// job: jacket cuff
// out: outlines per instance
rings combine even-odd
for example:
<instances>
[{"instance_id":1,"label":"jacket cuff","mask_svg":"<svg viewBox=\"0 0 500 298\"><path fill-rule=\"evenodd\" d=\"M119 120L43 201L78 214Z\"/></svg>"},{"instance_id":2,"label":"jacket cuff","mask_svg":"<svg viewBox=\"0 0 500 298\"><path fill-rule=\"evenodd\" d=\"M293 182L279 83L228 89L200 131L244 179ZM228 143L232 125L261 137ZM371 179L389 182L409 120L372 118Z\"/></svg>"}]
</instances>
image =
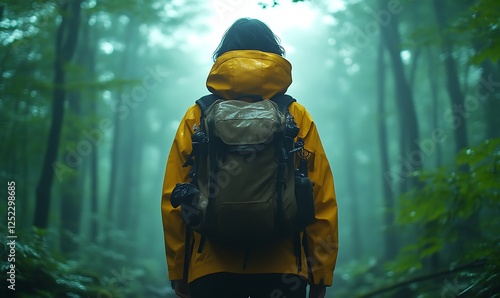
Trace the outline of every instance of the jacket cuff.
<instances>
[{"instance_id":1,"label":"jacket cuff","mask_svg":"<svg viewBox=\"0 0 500 298\"><path fill-rule=\"evenodd\" d=\"M314 284L318 285L321 284L328 287L332 285L333 277L333 270L326 270L322 269L314 270L314 268L313 267L313 272Z\"/></svg>"}]
</instances>

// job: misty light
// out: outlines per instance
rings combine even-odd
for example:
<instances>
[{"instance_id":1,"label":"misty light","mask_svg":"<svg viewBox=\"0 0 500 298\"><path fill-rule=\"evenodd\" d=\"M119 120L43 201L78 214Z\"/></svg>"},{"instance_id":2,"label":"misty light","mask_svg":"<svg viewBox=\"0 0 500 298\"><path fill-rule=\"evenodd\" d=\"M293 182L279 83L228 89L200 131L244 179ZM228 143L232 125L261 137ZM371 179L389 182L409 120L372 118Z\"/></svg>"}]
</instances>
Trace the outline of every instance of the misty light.
<instances>
[{"instance_id":1,"label":"misty light","mask_svg":"<svg viewBox=\"0 0 500 298\"><path fill-rule=\"evenodd\" d=\"M114 50L114 47L112 43L108 42L103 42L101 43L100 44L100 49L106 54L112 54Z\"/></svg>"},{"instance_id":2,"label":"misty light","mask_svg":"<svg viewBox=\"0 0 500 298\"><path fill-rule=\"evenodd\" d=\"M128 24L130 22L130 18L129 17L125 15L121 15L119 18L119 22L124 25Z\"/></svg>"},{"instance_id":3,"label":"misty light","mask_svg":"<svg viewBox=\"0 0 500 298\"><path fill-rule=\"evenodd\" d=\"M98 76L98 80L101 82L106 82L110 81L115 78L114 72L106 71L104 72Z\"/></svg>"},{"instance_id":4,"label":"misty light","mask_svg":"<svg viewBox=\"0 0 500 298\"><path fill-rule=\"evenodd\" d=\"M400 54L402 59L403 59L404 62L409 62L411 59L411 52L408 50L402 50Z\"/></svg>"},{"instance_id":5,"label":"misty light","mask_svg":"<svg viewBox=\"0 0 500 298\"><path fill-rule=\"evenodd\" d=\"M322 18L322 22L327 25L332 26L334 26L338 24L338 21L331 15L324 15Z\"/></svg>"},{"instance_id":6,"label":"misty light","mask_svg":"<svg viewBox=\"0 0 500 298\"><path fill-rule=\"evenodd\" d=\"M88 9L89 8L94 8L96 6L97 2L96 0L89 0L91 1L86 1L81 5L86 5Z\"/></svg>"},{"instance_id":7,"label":"misty light","mask_svg":"<svg viewBox=\"0 0 500 298\"><path fill-rule=\"evenodd\" d=\"M306 29L311 27L319 13L318 9L314 9L311 3L303 2L295 3L284 1L274 7L263 8L258 4L263 1L256 0L252 1L229 1L225 2L215 0L210 2L209 9L211 13L209 23L212 24L212 30L213 34L208 34L211 40L214 36L221 37L227 28L237 19L245 17L256 18L264 22L271 27L274 32L280 37L284 31L295 29Z\"/></svg>"}]
</instances>

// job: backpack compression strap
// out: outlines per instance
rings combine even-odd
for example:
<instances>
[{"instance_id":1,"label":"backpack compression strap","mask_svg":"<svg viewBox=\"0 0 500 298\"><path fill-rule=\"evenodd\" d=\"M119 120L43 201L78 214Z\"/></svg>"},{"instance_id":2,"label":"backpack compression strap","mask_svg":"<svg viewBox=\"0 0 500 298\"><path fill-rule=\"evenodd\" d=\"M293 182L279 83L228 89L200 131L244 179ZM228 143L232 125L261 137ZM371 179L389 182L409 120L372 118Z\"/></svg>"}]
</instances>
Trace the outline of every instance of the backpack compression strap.
<instances>
[{"instance_id":1,"label":"backpack compression strap","mask_svg":"<svg viewBox=\"0 0 500 298\"><path fill-rule=\"evenodd\" d=\"M296 259L299 273L301 271L301 267L302 262L301 255L301 249L303 248L306 259L308 274L310 280L313 285L314 283L314 278L312 272L312 265L310 259L307 231L305 226L302 231L302 239L300 239L300 232L295 234L293 240L294 252ZM289 113L288 108L293 102L296 102L296 99L286 94L279 94L270 99L276 103L281 111Z\"/></svg>"},{"instance_id":2,"label":"backpack compression strap","mask_svg":"<svg viewBox=\"0 0 500 298\"><path fill-rule=\"evenodd\" d=\"M289 95L285 94L278 94L271 98L271 100L275 102L278 106L279 108L282 112L286 110L293 102L296 102L296 99Z\"/></svg>"},{"instance_id":3,"label":"backpack compression strap","mask_svg":"<svg viewBox=\"0 0 500 298\"><path fill-rule=\"evenodd\" d=\"M206 110L218 99L222 98L214 94L210 94L202 97L195 102L200 108L201 110L201 116L203 119Z\"/></svg>"},{"instance_id":4,"label":"backpack compression strap","mask_svg":"<svg viewBox=\"0 0 500 298\"><path fill-rule=\"evenodd\" d=\"M184 259L183 277L187 282L188 276L189 265L194 243L191 242L191 228L186 224L185 242ZM206 111L219 97L213 93L208 95L204 96L197 100L196 103L201 109L201 119L203 119ZM199 251L202 243L204 237L200 243ZM187 161L184 165L188 165Z\"/></svg>"}]
</instances>

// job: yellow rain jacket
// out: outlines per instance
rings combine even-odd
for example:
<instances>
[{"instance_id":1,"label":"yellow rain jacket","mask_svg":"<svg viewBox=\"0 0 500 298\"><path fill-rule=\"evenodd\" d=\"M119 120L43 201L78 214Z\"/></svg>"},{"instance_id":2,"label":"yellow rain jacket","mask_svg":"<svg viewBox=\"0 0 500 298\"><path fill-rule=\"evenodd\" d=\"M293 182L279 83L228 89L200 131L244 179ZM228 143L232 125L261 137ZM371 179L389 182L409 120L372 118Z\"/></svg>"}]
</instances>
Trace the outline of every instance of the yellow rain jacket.
<instances>
[{"instance_id":1,"label":"yellow rain jacket","mask_svg":"<svg viewBox=\"0 0 500 298\"><path fill-rule=\"evenodd\" d=\"M307 227L310 258L315 284L331 285L338 252L337 205L332 174L313 119L302 105L296 102L288 108L300 128L299 136L304 139L306 149L311 152L309 159L309 177L313 182L316 213L316 221ZM233 99L246 94L258 94L267 99L279 93L284 93L291 84L291 64L284 58L276 54L250 50L241 50L226 52L216 60L207 78L207 89L226 99ZM284 240L262 250L256 249L251 251L244 270L244 251L234 250L206 241L200 253L197 250L201 235L194 233L194 243L189 269L188 282L212 273L225 272L249 274L262 273L280 273L299 274L307 278L306 259L304 252L302 258L302 269L299 273L291 240ZM201 111L197 105L193 105L187 111L179 126L169 154L165 173L161 206L169 280L179 280L183 278L183 269L185 237L185 226L181 217L180 208L174 209L170 202L171 192L177 183L189 181L189 168L183 165L192 148L191 139L194 125L199 125ZM289 279L292 285L293 280Z\"/></svg>"}]
</instances>

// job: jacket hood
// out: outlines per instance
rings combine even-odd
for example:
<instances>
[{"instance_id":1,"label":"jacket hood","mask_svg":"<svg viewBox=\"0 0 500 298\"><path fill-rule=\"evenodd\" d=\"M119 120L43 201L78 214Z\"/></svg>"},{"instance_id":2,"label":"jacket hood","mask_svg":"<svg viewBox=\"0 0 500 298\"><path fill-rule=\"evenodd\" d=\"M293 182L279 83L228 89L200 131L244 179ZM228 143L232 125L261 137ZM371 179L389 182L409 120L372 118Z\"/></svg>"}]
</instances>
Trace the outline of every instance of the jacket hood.
<instances>
[{"instance_id":1,"label":"jacket hood","mask_svg":"<svg viewBox=\"0 0 500 298\"><path fill-rule=\"evenodd\" d=\"M247 95L258 95L266 99L272 98L275 94L285 93L292 82L291 71L291 63L279 55L255 50L237 50L227 52L217 58L208 76L206 84L209 91L220 96L225 99L233 99Z\"/></svg>"}]
</instances>

